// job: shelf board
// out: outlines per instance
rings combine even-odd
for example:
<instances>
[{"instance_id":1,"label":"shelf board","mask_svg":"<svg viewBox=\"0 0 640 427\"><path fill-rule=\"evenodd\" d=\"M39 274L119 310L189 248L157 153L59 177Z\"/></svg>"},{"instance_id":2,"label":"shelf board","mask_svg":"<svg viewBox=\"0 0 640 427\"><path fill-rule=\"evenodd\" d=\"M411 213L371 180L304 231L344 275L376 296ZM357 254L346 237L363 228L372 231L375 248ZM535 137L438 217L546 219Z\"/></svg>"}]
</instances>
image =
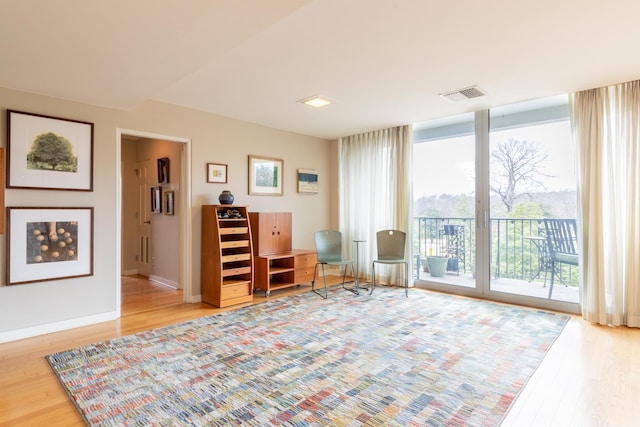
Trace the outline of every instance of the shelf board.
<instances>
[{"instance_id":1,"label":"shelf board","mask_svg":"<svg viewBox=\"0 0 640 427\"><path fill-rule=\"evenodd\" d=\"M296 283L294 282L271 282L270 286L270 290L276 290L281 288L285 288L289 287L296 286Z\"/></svg>"},{"instance_id":2,"label":"shelf board","mask_svg":"<svg viewBox=\"0 0 640 427\"><path fill-rule=\"evenodd\" d=\"M227 228L220 228L220 231L219 229L221 235L242 234L247 234L248 232L248 227L229 227Z\"/></svg>"},{"instance_id":3,"label":"shelf board","mask_svg":"<svg viewBox=\"0 0 640 427\"><path fill-rule=\"evenodd\" d=\"M241 284L248 284L252 281L249 280L233 279L224 279L222 285L223 286L233 286Z\"/></svg>"},{"instance_id":4,"label":"shelf board","mask_svg":"<svg viewBox=\"0 0 640 427\"><path fill-rule=\"evenodd\" d=\"M225 241L221 242L220 246L222 249L235 248L248 247L249 245L249 241L247 240L237 240L233 241Z\"/></svg>"},{"instance_id":5,"label":"shelf board","mask_svg":"<svg viewBox=\"0 0 640 427\"><path fill-rule=\"evenodd\" d=\"M293 271L296 270L292 267L271 267L269 270L269 275L284 273Z\"/></svg>"},{"instance_id":6,"label":"shelf board","mask_svg":"<svg viewBox=\"0 0 640 427\"><path fill-rule=\"evenodd\" d=\"M249 253L243 253L245 254L241 254L225 255L221 256L221 262L224 263L235 262L246 261L251 259L251 254Z\"/></svg>"},{"instance_id":7,"label":"shelf board","mask_svg":"<svg viewBox=\"0 0 640 427\"><path fill-rule=\"evenodd\" d=\"M237 275L247 274L251 273L251 267L238 267L240 268L235 268L226 270L222 270L222 277L236 276Z\"/></svg>"}]
</instances>

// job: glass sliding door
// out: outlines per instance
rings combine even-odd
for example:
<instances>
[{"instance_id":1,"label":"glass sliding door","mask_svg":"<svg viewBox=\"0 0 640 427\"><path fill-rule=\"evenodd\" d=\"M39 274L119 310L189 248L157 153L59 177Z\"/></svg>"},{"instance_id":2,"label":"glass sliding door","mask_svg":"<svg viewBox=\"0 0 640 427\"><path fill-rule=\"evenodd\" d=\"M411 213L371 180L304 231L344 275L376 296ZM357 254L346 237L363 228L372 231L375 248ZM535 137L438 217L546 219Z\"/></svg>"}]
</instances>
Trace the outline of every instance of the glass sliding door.
<instances>
[{"instance_id":1,"label":"glass sliding door","mask_svg":"<svg viewBox=\"0 0 640 427\"><path fill-rule=\"evenodd\" d=\"M414 189L414 256L421 261L414 274L418 280L464 288L475 288L475 151L474 114L470 113L454 117L414 125L413 169L414 173L413 185Z\"/></svg>"},{"instance_id":2,"label":"glass sliding door","mask_svg":"<svg viewBox=\"0 0 640 427\"><path fill-rule=\"evenodd\" d=\"M575 155L570 132L567 97L561 96L470 113L414 125L413 169L414 205L413 238L413 253L416 259L415 277L419 286L506 301L577 312L579 297L578 270L577 255L552 269L552 243L547 230L549 224L562 224L565 237L576 249L577 243L567 230L577 230L577 197Z\"/></svg>"},{"instance_id":3,"label":"glass sliding door","mask_svg":"<svg viewBox=\"0 0 640 427\"><path fill-rule=\"evenodd\" d=\"M552 269L550 240L545 226L556 220L571 227L575 227L577 212L577 186L575 166L575 157L568 114L567 96L562 96L495 108L490 111L489 159L490 231L491 258L490 273L490 290L522 296L575 303L579 301L578 274L578 265L556 264L556 268ZM554 285L551 290L552 276Z\"/></svg>"}]
</instances>

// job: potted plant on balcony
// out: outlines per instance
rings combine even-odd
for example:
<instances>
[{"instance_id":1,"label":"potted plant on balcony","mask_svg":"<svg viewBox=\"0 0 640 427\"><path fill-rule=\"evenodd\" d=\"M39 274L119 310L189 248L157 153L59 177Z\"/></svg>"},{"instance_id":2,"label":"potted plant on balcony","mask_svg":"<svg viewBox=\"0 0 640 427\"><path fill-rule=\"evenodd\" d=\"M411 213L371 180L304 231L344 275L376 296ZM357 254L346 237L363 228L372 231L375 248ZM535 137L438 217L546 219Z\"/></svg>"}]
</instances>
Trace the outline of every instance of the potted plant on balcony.
<instances>
[{"instance_id":1,"label":"potted plant on balcony","mask_svg":"<svg viewBox=\"0 0 640 427\"><path fill-rule=\"evenodd\" d=\"M444 256L428 256L427 258L430 274L433 277L443 277L447 266L448 257Z\"/></svg>"}]
</instances>

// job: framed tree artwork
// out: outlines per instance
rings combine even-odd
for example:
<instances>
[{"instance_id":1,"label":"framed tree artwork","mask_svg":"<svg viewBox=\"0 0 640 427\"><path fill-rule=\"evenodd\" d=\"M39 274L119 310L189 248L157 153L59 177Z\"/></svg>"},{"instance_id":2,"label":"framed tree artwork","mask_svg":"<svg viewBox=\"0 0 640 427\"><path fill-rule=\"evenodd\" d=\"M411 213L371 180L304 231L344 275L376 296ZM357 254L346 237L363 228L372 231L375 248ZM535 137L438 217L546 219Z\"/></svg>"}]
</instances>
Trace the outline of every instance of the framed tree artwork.
<instances>
[{"instance_id":1,"label":"framed tree artwork","mask_svg":"<svg viewBox=\"0 0 640 427\"><path fill-rule=\"evenodd\" d=\"M7 110L7 188L93 191L93 137L94 127L93 123L9 110Z\"/></svg>"},{"instance_id":2,"label":"framed tree artwork","mask_svg":"<svg viewBox=\"0 0 640 427\"><path fill-rule=\"evenodd\" d=\"M283 159L249 155L249 195L283 195Z\"/></svg>"}]
</instances>

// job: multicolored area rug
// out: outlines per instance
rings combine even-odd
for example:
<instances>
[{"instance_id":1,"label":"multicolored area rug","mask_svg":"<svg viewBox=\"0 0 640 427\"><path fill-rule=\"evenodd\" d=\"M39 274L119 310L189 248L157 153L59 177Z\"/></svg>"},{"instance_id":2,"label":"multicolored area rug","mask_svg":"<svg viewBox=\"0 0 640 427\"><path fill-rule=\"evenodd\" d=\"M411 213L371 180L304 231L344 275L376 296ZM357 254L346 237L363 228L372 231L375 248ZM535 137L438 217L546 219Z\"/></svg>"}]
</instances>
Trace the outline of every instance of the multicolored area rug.
<instances>
[{"instance_id":1,"label":"multicolored area rug","mask_svg":"<svg viewBox=\"0 0 640 427\"><path fill-rule=\"evenodd\" d=\"M498 425L565 325L570 316L412 289L406 299L402 289L377 288L372 296L333 289L327 301L309 292L50 355L46 358L88 424L98 426L189 425L226 426L232 425L351 426Z\"/></svg>"}]
</instances>

